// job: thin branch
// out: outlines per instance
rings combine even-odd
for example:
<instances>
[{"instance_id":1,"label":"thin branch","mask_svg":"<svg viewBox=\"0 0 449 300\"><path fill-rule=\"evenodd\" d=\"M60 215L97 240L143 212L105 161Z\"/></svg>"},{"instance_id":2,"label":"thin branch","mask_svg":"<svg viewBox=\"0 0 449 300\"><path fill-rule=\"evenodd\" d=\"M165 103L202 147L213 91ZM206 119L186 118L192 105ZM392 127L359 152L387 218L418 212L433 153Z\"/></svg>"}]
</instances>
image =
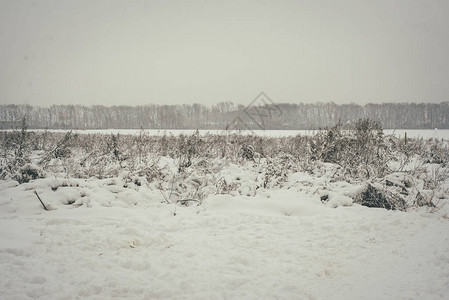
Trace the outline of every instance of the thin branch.
<instances>
[{"instance_id":1,"label":"thin branch","mask_svg":"<svg viewBox=\"0 0 449 300\"><path fill-rule=\"evenodd\" d=\"M171 186L171 190L169 196L169 198L170 200L173 192L173 188L175 181L175 176L173 176L172 185Z\"/></svg>"},{"instance_id":2,"label":"thin branch","mask_svg":"<svg viewBox=\"0 0 449 300\"><path fill-rule=\"evenodd\" d=\"M38 165L42 164L43 162L47 160L62 146L70 139L72 132L72 131L68 132L67 132L63 138L47 155L38 162Z\"/></svg>"},{"instance_id":3,"label":"thin branch","mask_svg":"<svg viewBox=\"0 0 449 300\"><path fill-rule=\"evenodd\" d=\"M34 192L42 205L45 210L48 211L47 207L45 205L38 194L37 191L34 191Z\"/></svg>"},{"instance_id":4,"label":"thin branch","mask_svg":"<svg viewBox=\"0 0 449 300\"><path fill-rule=\"evenodd\" d=\"M162 183L160 181L159 184L158 188L161 194L165 200L168 204L172 204L171 203L167 198L164 192L163 191Z\"/></svg>"},{"instance_id":5,"label":"thin branch","mask_svg":"<svg viewBox=\"0 0 449 300\"><path fill-rule=\"evenodd\" d=\"M202 202L202 201L195 199L184 199L182 200L177 200L177 203L181 203L183 204L190 201L196 202L200 203L198 204L199 206Z\"/></svg>"}]
</instances>

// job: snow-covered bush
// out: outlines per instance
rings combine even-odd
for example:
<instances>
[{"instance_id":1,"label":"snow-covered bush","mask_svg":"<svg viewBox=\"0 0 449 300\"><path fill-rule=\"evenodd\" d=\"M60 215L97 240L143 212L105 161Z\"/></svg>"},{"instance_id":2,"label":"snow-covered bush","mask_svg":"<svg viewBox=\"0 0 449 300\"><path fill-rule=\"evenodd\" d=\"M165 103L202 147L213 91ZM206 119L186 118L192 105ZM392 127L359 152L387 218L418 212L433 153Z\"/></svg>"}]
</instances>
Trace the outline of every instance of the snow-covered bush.
<instances>
[{"instance_id":1,"label":"snow-covered bush","mask_svg":"<svg viewBox=\"0 0 449 300\"><path fill-rule=\"evenodd\" d=\"M36 165L37 164L28 163L21 167L19 172L17 172L13 178L17 180L20 183L25 183L31 181L29 180L34 180L39 178L43 178L45 177L45 173L42 168Z\"/></svg>"},{"instance_id":2,"label":"snow-covered bush","mask_svg":"<svg viewBox=\"0 0 449 300\"><path fill-rule=\"evenodd\" d=\"M161 136L151 136L143 130L137 135L120 135L56 133L46 132L40 133L28 132L25 126L21 131L0 132L1 151L0 176L14 178L20 182L43 176L43 172L49 172L56 176L70 178L86 178L95 177L99 179L115 178L126 172L129 186L147 185L151 188L172 193L173 199L195 198L201 200L211 194L254 195L270 189L281 188L288 184L290 176L299 172L326 178L331 182L346 182L376 187L383 186L384 196L397 195L407 204L402 207L431 206L440 200L448 198L449 152L447 141L399 138L395 136L385 136L380 125L374 121L363 119L353 124L344 126L340 124L309 136L281 137L262 137L253 135L225 134L211 134L201 135L196 131L189 135L165 134ZM401 183L389 175L399 173L406 175L408 184ZM39 168L29 168L32 163Z\"/></svg>"},{"instance_id":3,"label":"snow-covered bush","mask_svg":"<svg viewBox=\"0 0 449 300\"><path fill-rule=\"evenodd\" d=\"M2 173L7 172L13 173L31 161L30 157L31 147L31 136L27 129L27 126L25 118L22 121L22 128L19 130L14 130L10 132L2 132L1 139L2 137L2 165L1 167Z\"/></svg>"}]
</instances>

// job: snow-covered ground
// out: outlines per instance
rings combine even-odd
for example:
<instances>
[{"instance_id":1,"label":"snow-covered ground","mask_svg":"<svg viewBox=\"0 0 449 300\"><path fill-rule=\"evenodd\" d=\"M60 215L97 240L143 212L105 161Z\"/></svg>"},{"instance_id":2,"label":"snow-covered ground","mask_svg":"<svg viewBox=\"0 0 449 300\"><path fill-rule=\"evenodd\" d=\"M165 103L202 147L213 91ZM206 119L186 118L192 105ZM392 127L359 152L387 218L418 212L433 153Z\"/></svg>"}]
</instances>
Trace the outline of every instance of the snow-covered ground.
<instances>
[{"instance_id":1,"label":"snow-covered ground","mask_svg":"<svg viewBox=\"0 0 449 300\"><path fill-rule=\"evenodd\" d=\"M180 206L166 203L160 191L145 185L126 184L121 177L106 179L69 179L49 177L20 184L9 179L0 181L0 299L449 299L449 220L436 213L431 215L425 207L405 212L368 208L353 203L345 194L358 187L342 182L330 184L325 178L298 173L291 175L284 189L272 189L252 197L225 194L208 196L200 205ZM325 186L334 191L327 205L320 201L319 188ZM50 210L44 210L34 190Z\"/></svg>"},{"instance_id":2,"label":"snow-covered ground","mask_svg":"<svg viewBox=\"0 0 449 300\"><path fill-rule=\"evenodd\" d=\"M435 138L449 140L449 129L435 129L431 130L421 129L401 129L397 130L387 129L383 131L386 135L393 134L399 137L404 137L406 132L408 138ZM276 137L284 137L300 135L313 135L320 131L316 130L255 130L253 131L241 131L240 134L254 134L259 136ZM115 134L119 133L123 135L136 135L140 134L141 130L125 129L106 129L104 130L73 130L74 133L85 134ZM173 134L175 137L181 134L190 135L196 130L144 130L148 135L157 136ZM222 130L199 130L200 135L213 134L221 134L225 132ZM50 132L55 132L64 133L68 130L47 130ZM44 130L35 129L30 131L43 132Z\"/></svg>"},{"instance_id":3,"label":"snow-covered ground","mask_svg":"<svg viewBox=\"0 0 449 300\"><path fill-rule=\"evenodd\" d=\"M23 132L4 137L0 185L0 299L449 299L449 177L447 144L438 140L406 140L389 137L378 144L368 139L359 150L357 142L359 137L352 136L327 134L327 149L318 147L323 137L282 139L224 136L151 138L147 136L65 135L27 135ZM373 204L386 199L395 200L399 211L365 207L355 203ZM370 158L369 147L377 147L375 159ZM316 159L324 154L329 154L328 159ZM356 155L368 160L361 164ZM437 129L432 136L439 138Z\"/></svg>"}]
</instances>

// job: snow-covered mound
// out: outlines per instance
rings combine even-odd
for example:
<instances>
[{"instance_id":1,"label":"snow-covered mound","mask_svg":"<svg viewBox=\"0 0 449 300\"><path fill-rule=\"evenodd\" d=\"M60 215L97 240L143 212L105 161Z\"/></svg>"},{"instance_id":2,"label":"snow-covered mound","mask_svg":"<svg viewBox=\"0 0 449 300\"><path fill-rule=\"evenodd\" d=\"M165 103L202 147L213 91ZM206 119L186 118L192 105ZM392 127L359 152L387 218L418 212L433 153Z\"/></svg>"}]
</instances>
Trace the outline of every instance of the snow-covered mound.
<instances>
[{"instance_id":1,"label":"snow-covered mound","mask_svg":"<svg viewBox=\"0 0 449 300\"><path fill-rule=\"evenodd\" d=\"M342 182L330 183L325 179L298 173L290 176L283 189L272 189L248 196L244 193L208 195L199 206L197 202L186 205L167 204L162 193L150 185L126 181L123 176L107 179L69 179L50 177L21 184L9 179L0 181L0 299L446 299L449 294L449 221L423 207L406 212L364 207L353 203L350 196L362 187ZM49 208L46 212L36 196L38 195Z\"/></svg>"}]
</instances>

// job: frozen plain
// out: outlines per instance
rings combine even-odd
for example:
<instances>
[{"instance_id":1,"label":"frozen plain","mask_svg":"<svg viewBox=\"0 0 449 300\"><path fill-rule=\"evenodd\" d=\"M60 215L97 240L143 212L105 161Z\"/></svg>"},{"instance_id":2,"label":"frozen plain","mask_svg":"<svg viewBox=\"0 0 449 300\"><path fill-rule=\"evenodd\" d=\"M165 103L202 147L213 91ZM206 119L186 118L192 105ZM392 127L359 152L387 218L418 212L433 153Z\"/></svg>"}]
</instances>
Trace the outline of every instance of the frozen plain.
<instances>
[{"instance_id":1,"label":"frozen plain","mask_svg":"<svg viewBox=\"0 0 449 300\"><path fill-rule=\"evenodd\" d=\"M284 189L271 189L252 197L233 194L208 196L201 205L182 206L165 203L160 191L145 185L133 186L126 183L123 176L107 179L68 179L55 174L21 185L10 179L0 180L0 299L447 299L449 292L449 224L446 208L432 214L425 207L405 212L368 208L352 203L350 196L359 186L339 182L333 183L326 172L315 176L299 172L290 175ZM236 166L222 170L222 176L248 178L245 168ZM317 190L332 189L331 201L324 205ZM51 211L45 211L33 191L37 192ZM424 131L438 138L446 131Z\"/></svg>"},{"instance_id":2,"label":"frozen plain","mask_svg":"<svg viewBox=\"0 0 449 300\"><path fill-rule=\"evenodd\" d=\"M297 173L290 177L290 188L273 190L254 197L223 195L210 196L199 206L194 205L187 207L165 204L161 194L144 186L134 189L124 188L120 178L100 180L69 180L46 178L19 185L13 181L0 181L0 294L2 299L447 299L449 292L449 220L437 213L432 215L425 207L409 212L390 211L363 207L355 204L342 194L351 186L341 186L341 194L334 197L333 205L324 205L314 190L326 183L326 178L312 178L306 174ZM34 194L35 189L51 210L45 211ZM55 192L51 188L60 185Z\"/></svg>"}]
</instances>

